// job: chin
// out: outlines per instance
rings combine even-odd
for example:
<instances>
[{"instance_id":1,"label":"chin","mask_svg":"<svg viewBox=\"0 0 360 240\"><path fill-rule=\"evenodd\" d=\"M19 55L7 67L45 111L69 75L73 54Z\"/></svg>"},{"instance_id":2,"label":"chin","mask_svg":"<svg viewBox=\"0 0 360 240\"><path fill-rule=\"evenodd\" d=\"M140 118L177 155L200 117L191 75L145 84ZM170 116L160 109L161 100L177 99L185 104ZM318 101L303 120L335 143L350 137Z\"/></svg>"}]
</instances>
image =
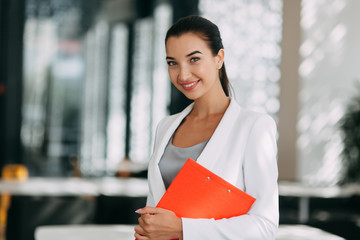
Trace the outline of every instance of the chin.
<instances>
[{"instance_id":1,"label":"chin","mask_svg":"<svg viewBox=\"0 0 360 240\"><path fill-rule=\"evenodd\" d=\"M184 94L189 100L193 100L194 101L200 98L201 96L197 94Z\"/></svg>"}]
</instances>

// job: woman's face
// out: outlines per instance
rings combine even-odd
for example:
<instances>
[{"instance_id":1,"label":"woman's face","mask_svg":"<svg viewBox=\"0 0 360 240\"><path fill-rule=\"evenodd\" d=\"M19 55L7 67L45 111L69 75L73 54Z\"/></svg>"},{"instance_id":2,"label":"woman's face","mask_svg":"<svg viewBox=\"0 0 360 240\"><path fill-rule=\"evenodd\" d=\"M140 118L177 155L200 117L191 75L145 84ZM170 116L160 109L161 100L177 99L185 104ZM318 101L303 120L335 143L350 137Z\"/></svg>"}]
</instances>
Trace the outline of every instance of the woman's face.
<instances>
[{"instance_id":1,"label":"woman's face","mask_svg":"<svg viewBox=\"0 0 360 240\"><path fill-rule=\"evenodd\" d=\"M219 69L222 65L224 54L223 50L218 51L220 52L215 57L205 41L197 35L193 33L187 33L179 36L175 36L169 37L166 43L166 50L169 75L173 84L188 98L194 100L206 95L214 93L220 89L222 90L219 77Z\"/></svg>"}]
</instances>

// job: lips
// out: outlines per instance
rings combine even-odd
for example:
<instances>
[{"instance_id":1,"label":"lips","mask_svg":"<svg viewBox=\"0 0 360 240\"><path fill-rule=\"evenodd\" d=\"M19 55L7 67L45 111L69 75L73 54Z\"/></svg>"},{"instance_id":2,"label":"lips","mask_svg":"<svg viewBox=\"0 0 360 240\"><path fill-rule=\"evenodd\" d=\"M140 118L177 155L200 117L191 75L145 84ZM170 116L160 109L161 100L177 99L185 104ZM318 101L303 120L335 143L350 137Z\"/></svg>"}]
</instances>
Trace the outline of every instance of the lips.
<instances>
[{"instance_id":1,"label":"lips","mask_svg":"<svg viewBox=\"0 0 360 240\"><path fill-rule=\"evenodd\" d=\"M198 80L196 81L190 82L185 84L181 84L181 85L183 88L184 89L188 91L194 89L198 84L200 80Z\"/></svg>"}]
</instances>

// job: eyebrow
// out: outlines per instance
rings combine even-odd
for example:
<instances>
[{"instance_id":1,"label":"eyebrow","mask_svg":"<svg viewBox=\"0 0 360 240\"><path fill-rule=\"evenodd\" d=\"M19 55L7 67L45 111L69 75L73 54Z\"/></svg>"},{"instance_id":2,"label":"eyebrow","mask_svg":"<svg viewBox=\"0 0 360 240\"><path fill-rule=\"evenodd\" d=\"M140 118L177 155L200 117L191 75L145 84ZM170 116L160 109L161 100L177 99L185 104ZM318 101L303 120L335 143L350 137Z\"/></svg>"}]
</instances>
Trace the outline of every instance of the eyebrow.
<instances>
[{"instance_id":1,"label":"eyebrow","mask_svg":"<svg viewBox=\"0 0 360 240\"><path fill-rule=\"evenodd\" d=\"M201 54L203 54L199 51L198 50L194 51L186 55L186 57L189 57L193 55L198 53ZM175 58L167 56L166 59L169 59L174 60Z\"/></svg>"},{"instance_id":2,"label":"eyebrow","mask_svg":"<svg viewBox=\"0 0 360 240\"><path fill-rule=\"evenodd\" d=\"M188 57L198 53L201 54L203 54L199 51L197 50L195 51L194 51L190 53L187 55L185 56Z\"/></svg>"}]
</instances>

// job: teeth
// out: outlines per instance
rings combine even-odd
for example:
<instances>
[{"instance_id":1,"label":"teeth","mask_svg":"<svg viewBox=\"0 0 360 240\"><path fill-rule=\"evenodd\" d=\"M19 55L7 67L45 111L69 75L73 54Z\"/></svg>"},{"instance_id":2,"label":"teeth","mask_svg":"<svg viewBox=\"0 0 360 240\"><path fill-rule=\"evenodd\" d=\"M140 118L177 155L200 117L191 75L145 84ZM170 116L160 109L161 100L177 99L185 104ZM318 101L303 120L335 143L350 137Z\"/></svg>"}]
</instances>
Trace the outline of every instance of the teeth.
<instances>
[{"instance_id":1,"label":"teeth","mask_svg":"<svg viewBox=\"0 0 360 240\"><path fill-rule=\"evenodd\" d=\"M187 88L192 86L196 84L198 82L193 82L193 83L185 85L182 86L186 87L187 87Z\"/></svg>"}]
</instances>

